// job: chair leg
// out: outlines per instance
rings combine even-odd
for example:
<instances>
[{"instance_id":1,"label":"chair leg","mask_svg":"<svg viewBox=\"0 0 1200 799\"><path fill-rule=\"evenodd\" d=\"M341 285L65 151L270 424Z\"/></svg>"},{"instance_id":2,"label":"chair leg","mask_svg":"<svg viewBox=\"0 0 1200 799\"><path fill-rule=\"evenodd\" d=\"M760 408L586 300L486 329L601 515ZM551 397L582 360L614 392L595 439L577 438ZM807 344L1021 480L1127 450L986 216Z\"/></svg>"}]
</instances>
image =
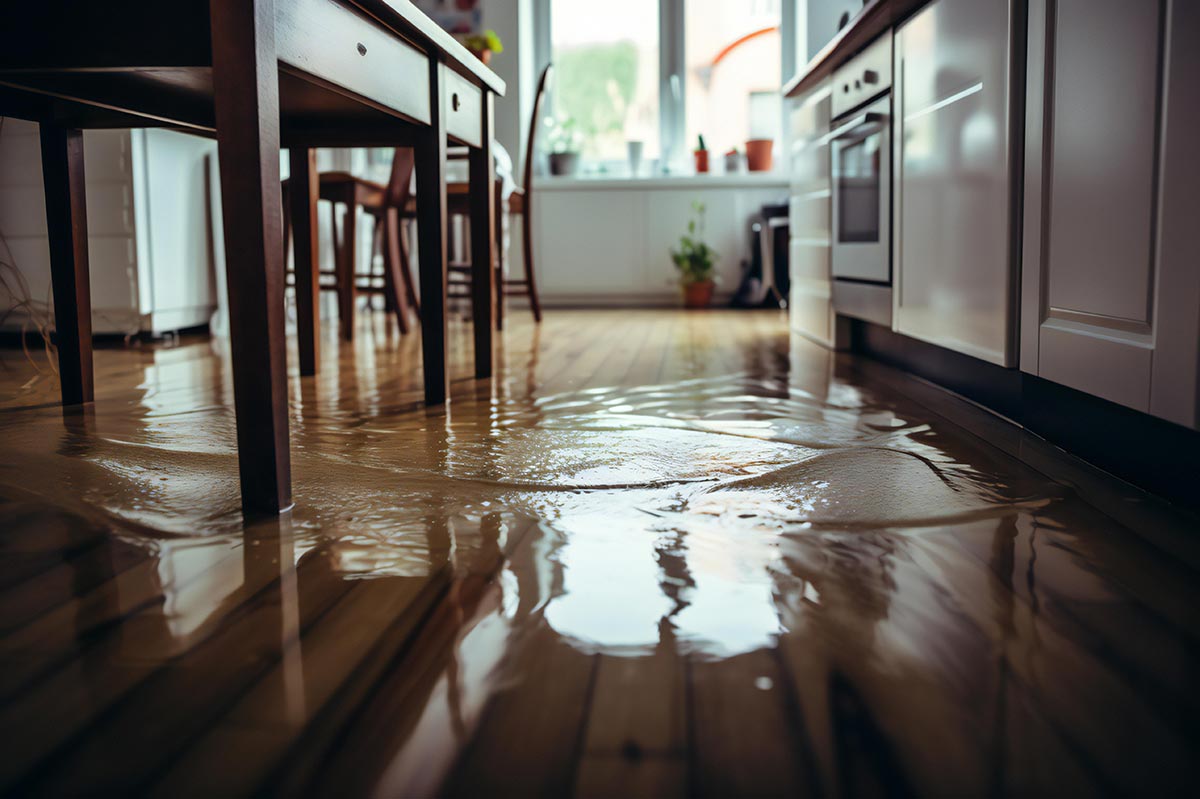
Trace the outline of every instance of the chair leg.
<instances>
[{"instance_id":1,"label":"chair leg","mask_svg":"<svg viewBox=\"0 0 1200 799\"><path fill-rule=\"evenodd\" d=\"M282 240L283 250L283 259L285 274L287 270L291 246L291 212L289 195L287 185L282 189L281 198L283 221L283 236Z\"/></svg>"},{"instance_id":2,"label":"chair leg","mask_svg":"<svg viewBox=\"0 0 1200 799\"><path fill-rule=\"evenodd\" d=\"M532 203L532 192L525 197L525 205L522 209L522 226L523 252L528 293L531 309L536 323L540 323L542 319L542 314L536 286L532 245L531 217Z\"/></svg>"},{"instance_id":3,"label":"chair leg","mask_svg":"<svg viewBox=\"0 0 1200 799\"><path fill-rule=\"evenodd\" d=\"M386 279L387 271L387 262L388 254L384 220L377 216L372 216L373 224L373 232L371 254L368 271L370 285L374 285L374 280L376 276L375 267L375 258L377 254L384 263L383 273ZM396 312L389 292L384 291L384 315Z\"/></svg>"},{"instance_id":4,"label":"chair leg","mask_svg":"<svg viewBox=\"0 0 1200 799\"><path fill-rule=\"evenodd\" d=\"M385 248L384 267L385 296L394 310L401 333L406 335L409 330L407 309L401 289L402 278L400 266L402 246L400 242L400 228L398 214L394 209L387 209L380 221L384 228L384 244Z\"/></svg>"},{"instance_id":5,"label":"chair leg","mask_svg":"<svg viewBox=\"0 0 1200 799\"><path fill-rule=\"evenodd\" d=\"M408 304L419 319L421 314L420 302L416 292L416 283L412 273L409 252L407 226L401 219L399 226L400 258L401 272L405 287L405 292Z\"/></svg>"}]
</instances>

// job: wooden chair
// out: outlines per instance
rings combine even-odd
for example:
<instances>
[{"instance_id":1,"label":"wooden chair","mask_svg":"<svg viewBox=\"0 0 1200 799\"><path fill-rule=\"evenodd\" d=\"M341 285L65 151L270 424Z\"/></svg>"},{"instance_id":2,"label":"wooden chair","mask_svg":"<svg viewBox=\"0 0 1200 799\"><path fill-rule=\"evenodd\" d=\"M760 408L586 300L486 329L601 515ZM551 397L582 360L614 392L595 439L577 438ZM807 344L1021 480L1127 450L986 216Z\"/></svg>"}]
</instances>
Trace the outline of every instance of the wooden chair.
<instances>
[{"instance_id":1,"label":"wooden chair","mask_svg":"<svg viewBox=\"0 0 1200 799\"><path fill-rule=\"evenodd\" d=\"M384 294L386 309L395 313L402 335L409 331L409 308L419 315L419 305L405 241L402 219L412 215L411 179L414 167L414 157L412 148L395 148L388 184L382 184L339 171L324 172L319 175L319 199L328 201L332 208L335 261L334 269L320 271L321 289L336 292L338 297L340 334L345 341L353 340L355 301L358 294ZM362 208L374 221L372 254L382 251L384 268L382 274L357 274L357 207ZM285 179L284 224L285 259L291 239L289 206L286 200L287 183ZM342 229L339 235L337 220L339 205L342 213Z\"/></svg>"},{"instance_id":2,"label":"wooden chair","mask_svg":"<svg viewBox=\"0 0 1200 799\"><path fill-rule=\"evenodd\" d=\"M547 64L539 79L525 151L523 170L523 186L517 187L509 198L507 213L521 215L523 251L525 274L523 278L504 278L504 249L502 245L497 247L498 257L496 282L497 300L497 327L503 327L504 297L509 296L528 296L534 320L540 323L542 316L535 275L532 228L532 185L533 167L536 155L536 134L541 114L541 106L554 68ZM448 212L466 214L465 203L457 207L452 199L456 194L466 196L467 184L460 182L448 183L449 204ZM450 266L451 276L457 278L453 283L469 287L470 263L455 263ZM497 223L497 238L502 237L502 227ZM450 296L466 296L463 292L452 292ZM498 197L497 208L503 207Z\"/></svg>"}]
</instances>

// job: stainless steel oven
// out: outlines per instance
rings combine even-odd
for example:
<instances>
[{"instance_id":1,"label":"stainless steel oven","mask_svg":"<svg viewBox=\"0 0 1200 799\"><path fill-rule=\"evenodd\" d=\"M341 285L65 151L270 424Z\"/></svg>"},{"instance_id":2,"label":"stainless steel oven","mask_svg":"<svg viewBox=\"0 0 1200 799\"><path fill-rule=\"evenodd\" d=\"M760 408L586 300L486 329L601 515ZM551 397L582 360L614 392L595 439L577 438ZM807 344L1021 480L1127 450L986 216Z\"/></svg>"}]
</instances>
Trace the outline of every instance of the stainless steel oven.
<instances>
[{"instance_id":1,"label":"stainless steel oven","mask_svg":"<svg viewBox=\"0 0 1200 799\"><path fill-rule=\"evenodd\" d=\"M835 312L891 326L891 287L891 130L892 37L885 35L833 74L830 144L832 201L831 261Z\"/></svg>"},{"instance_id":2,"label":"stainless steel oven","mask_svg":"<svg viewBox=\"0 0 1200 799\"><path fill-rule=\"evenodd\" d=\"M890 283L890 150L890 93L835 122L831 144L833 249L832 270L834 277Z\"/></svg>"}]
</instances>

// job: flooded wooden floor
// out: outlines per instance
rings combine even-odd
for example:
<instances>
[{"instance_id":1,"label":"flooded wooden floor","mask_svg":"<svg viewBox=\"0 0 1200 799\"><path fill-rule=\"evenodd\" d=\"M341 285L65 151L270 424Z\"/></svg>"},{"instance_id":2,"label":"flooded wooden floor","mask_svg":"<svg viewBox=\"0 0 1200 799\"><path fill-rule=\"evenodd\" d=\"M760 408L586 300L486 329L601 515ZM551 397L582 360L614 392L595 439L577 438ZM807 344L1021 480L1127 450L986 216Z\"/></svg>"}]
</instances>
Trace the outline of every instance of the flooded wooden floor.
<instances>
[{"instance_id":1,"label":"flooded wooden floor","mask_svg":"<svg viewBox=\"0 0 1200 799\"><path fill-rule=\"evenodd\" d=\"M1200 722L1197 520L1091 469L979 409L900 373L791 338L779 313L560 310L538 327L514 312L495 381L470 380L469 330L453 328L453 400L445 410L421 405L418 337L401 338L367 317L353 347L328 339L319 376L290 381L296 508L276 521L245 526L238 511L231 382L223 346L204 339L98 351L96 405L64 416L43 354L0 353L0 789L9 794L593 796L1159 794L1192 785Z\"/></svg>"}]
</instances>

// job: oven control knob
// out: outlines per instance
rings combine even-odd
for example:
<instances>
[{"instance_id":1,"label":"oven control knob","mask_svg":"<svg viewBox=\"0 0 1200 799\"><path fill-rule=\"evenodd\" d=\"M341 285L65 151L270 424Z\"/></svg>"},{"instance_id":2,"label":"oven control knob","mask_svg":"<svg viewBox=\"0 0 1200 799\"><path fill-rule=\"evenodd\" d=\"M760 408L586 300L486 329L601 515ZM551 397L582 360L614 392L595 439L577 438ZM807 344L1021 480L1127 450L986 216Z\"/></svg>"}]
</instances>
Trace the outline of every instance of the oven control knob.
<instances>
[{"instance_id":1,"label":"oven control knob","mask_svg":"<svg viewBox=\"0 0 1200 799\"><path fill-rule=\"evenodd\" d=\"M861 88L861 83L860 81L856 79L854 83L854 84L856 90Z\"/></svg>"},{"instance_id":2,"label":"oven control knob","mask_svg":"<svg viewBox=\"0 0 1200 799\"><path fill-rule=\"evenodd\" d=\"M873 70L865 70L862 81L869 85L879 83L879 75L877 71Z\"/></svg>"},{"instance_id":3,"label":"oven control knob","mask_svg":"<svg viewBox=\"0 0 1200 799\"><path fill-rule=\"evenodd\" d=\"M849 84L844 84L843 89L844 94L849 92Z\"/></svg>"}]
</instances>

